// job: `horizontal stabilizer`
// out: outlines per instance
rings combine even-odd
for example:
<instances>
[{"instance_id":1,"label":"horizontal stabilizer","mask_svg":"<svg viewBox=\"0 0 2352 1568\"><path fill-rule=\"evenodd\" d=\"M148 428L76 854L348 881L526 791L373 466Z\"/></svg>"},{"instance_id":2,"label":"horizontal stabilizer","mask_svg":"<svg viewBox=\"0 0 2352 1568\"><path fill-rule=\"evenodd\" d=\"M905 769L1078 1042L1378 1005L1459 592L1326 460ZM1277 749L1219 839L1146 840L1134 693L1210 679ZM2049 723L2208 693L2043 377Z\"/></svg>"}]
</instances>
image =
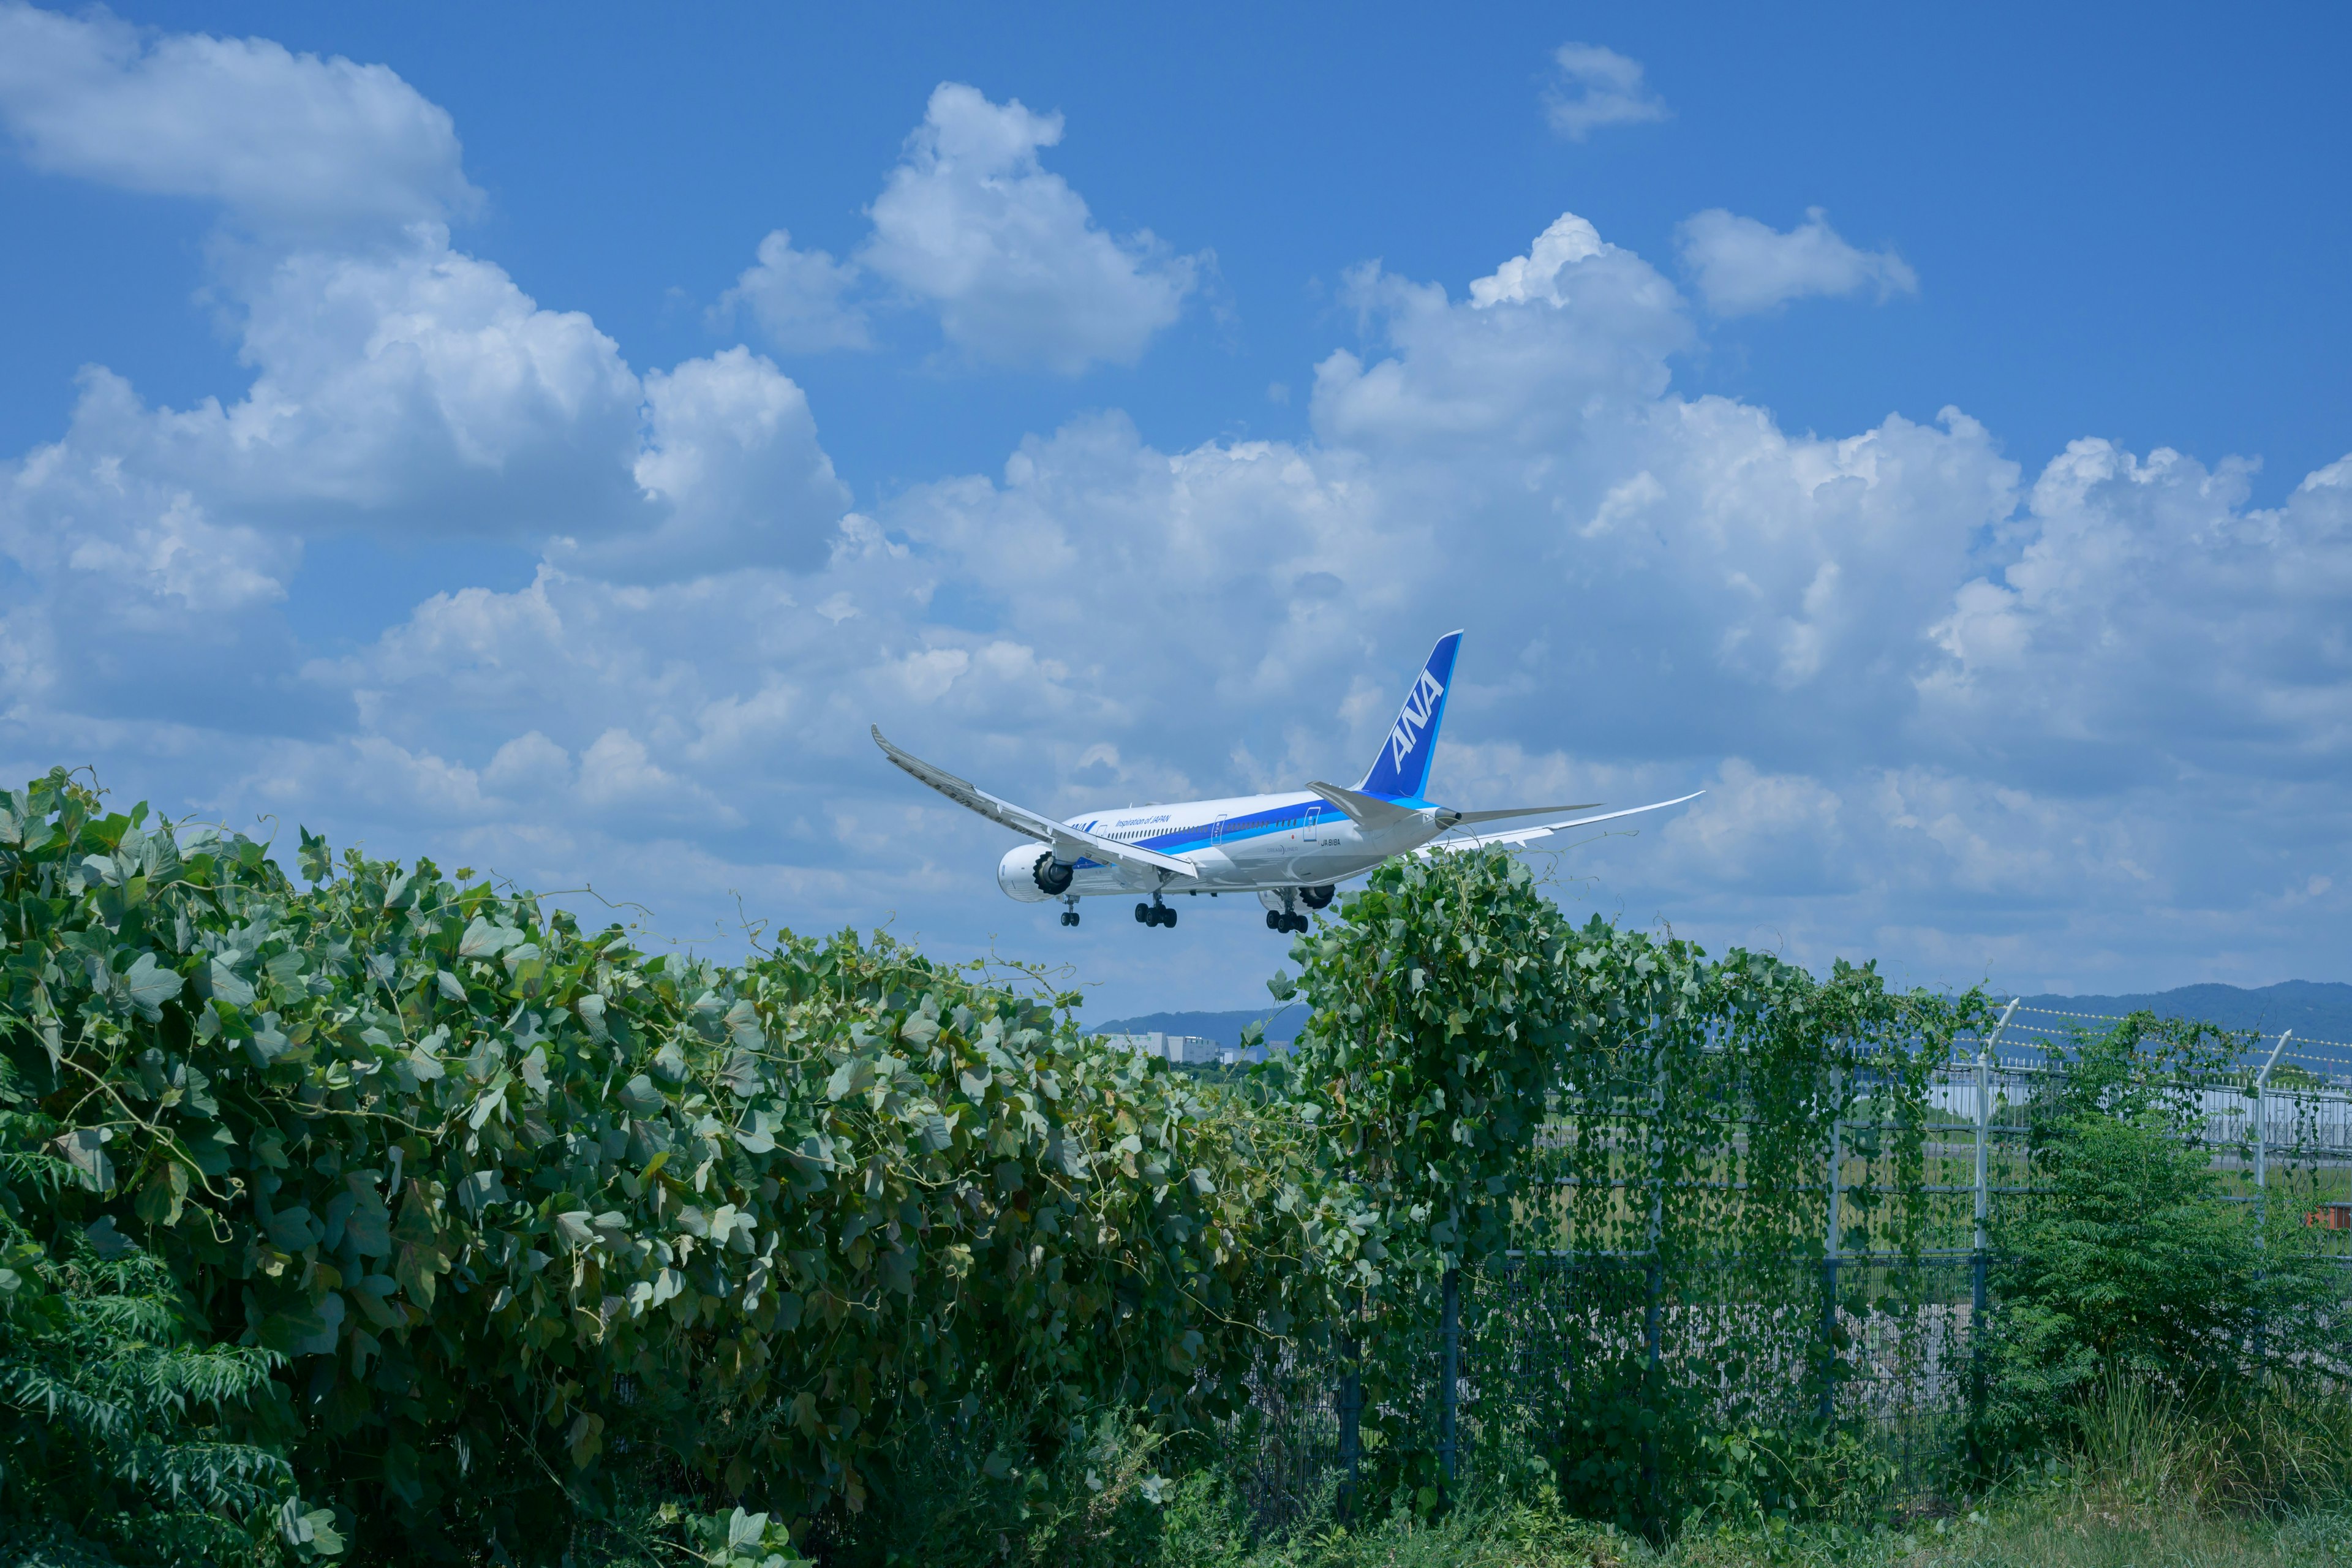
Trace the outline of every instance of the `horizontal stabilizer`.
<instances>
[{"instance_id":1,"label":"horizontal stabilizer","mask_svg":"<svg viewBox=\"0 0 2352 1568\"><path fill-rule=\"evenodd\" d=\"M1424 847L1413 853L1423 856L1502 846L1519 846L1555 833L1682 805L1706 792L1697 791L1681 797L1575 820L1442 840Z\"/></svg>"},{"instance_id":2,"label":"horizontal stabilizer","mask_svg":"<svg viewBox=\"0 0 2352 1568\"><path fill-rule=\"evenodd\" d=\"M1438 819L1441 826L1450 827L1517 817L1591 809L1603 803L1576 803L1578 804L1469 812L1441 811Z\"/></svg>"},{"instance_id":3,"label":"horizontal stabilizer","mask_svg":"<svg viewBox=\"0 0 2352 1568\"><path fill-rule=\"evenodd\" d=\"M967 781L911 755L887 741L875 725L871 730L873 739L892 763L941 795L1000 825L1050 845L1056 859L1067 865L1089 858L1103 864L1190 879L1199 877L1192 863L1142 847L1106 838L1046 817L980 790Z\"/></svg>"},{"instance_id":4,"label":"horizontal stabilizer","mask_svg":"<svg viewBox=\"0 0 2352 1568\"><path fill-rule=\"evenodd\" d=\"M1370 831L1387 827L1419 818L1423 814L1369 795L1327 783L1311 782L1306 787L1339 809L1361 828Z\"/></svg>"}]
</instances>

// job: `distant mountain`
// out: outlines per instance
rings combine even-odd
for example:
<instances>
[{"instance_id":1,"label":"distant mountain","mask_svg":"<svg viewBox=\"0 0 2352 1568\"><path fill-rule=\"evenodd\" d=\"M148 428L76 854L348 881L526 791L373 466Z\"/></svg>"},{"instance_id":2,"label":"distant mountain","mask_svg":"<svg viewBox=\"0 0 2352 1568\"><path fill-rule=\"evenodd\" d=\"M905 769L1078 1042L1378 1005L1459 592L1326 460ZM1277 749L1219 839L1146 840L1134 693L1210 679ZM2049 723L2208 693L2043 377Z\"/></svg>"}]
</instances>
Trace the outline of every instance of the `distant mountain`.
<instances>
[{"instance_id":1,"label":"distant mountain","mask_svg":"<svg viewBox=\"0 0 2352 1568\"><path fill-rule=\"evenodd\" d=\"M1307 1015L1304 1005L1294 1004L1271 1010L1189 1011L1155 1013L1089 1026L1089 1032L1098 1034L1163 1033L1201 1037L1215 1040L1227 1048L1238 1048L1243 1029L1251 1023L1263 1022L1268 1044L1286 1044L1295 1037Z\"/></svg>"},{"instance_id":2,"label":"distant mountain","mask_svg":"<svg viewBox=\"0 0 2352 1568\"><path fill-rule=\"evenodd\" d=\"M2298 1041L2352 1043L2352 984L2291 981L2252 989L2216 984L2189 985L2159 993L2114 995L2036 994L2022 998L2025 1006L2061 1012L2119 1016L2144 1008L2161 1016L2196 1018L2232 1029L2257 1029L2268 1035L2292 1027ZM1271 1010L1189 1011L1153 1013L1091 1026L1095 1033L1167 1033L1205 1037L1234 1048L1245 1025L1264 1021L1268 1043L1286 1043L1295 1037L1307 1013L1301 1004Z\"/></svg>"},{"instance_id":3,"label":"distant mountain","mask_svg":"<svg viewBox=\"0 0 2352 1568\"><path fill-rule=\"evenodd\" d=\"M2109 995L2035 995L2023 998L2024 1006L2095 1015L2119 1016L2146 1008L2162 1017L2193 1018L2232 1029L2253 1029L2271 1036L2291 1027L2298 1040L2352 1043L2352 984L2289 981L2261 988L2243 988L2220 984L2193 984L2159 993Z\"/></svg>"}]
</instances>

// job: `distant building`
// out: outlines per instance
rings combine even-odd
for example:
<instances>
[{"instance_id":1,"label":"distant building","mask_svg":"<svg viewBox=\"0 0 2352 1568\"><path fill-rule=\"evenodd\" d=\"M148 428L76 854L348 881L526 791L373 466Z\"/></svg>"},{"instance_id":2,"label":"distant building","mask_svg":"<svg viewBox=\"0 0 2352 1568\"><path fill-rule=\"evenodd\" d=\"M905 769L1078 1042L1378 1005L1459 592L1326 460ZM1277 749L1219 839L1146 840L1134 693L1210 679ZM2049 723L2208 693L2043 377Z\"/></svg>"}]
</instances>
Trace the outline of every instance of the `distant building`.
<instances>
[{"instance_id":1,"label":"distant building","mask_svg":"<svg viewBox=\"0 0 2352 1568\"><path fill-rule=\"evenodd\" d=\"M1215 1040L1203 1037L1151 1032L1138 1034L1107 1035L1100 1037L1108 1045L1178 1064L1208 1064L1219 1060L1221 1047Z\"/></svg>"}]
</instances>

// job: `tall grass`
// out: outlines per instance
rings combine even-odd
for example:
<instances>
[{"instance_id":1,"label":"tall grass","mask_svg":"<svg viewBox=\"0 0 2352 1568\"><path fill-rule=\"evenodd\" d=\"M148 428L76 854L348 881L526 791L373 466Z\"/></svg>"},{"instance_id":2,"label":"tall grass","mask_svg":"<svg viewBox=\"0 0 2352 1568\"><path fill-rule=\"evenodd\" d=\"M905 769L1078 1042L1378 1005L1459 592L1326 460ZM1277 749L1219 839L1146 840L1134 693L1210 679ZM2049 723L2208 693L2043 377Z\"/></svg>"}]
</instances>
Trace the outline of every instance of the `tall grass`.
<instances>
[{"instance_id":1,"label":"tall grass","mask_svg":"<svg viewBox=\"0 0 2352 1568\"><path fill-rule=\"evenodd\" d=\"M2105 1380L2083 1404L2077 1415L2076 1468L2084 1486L2192 1514L2276 1514L2352 1506L2352 1397L2341 1389L2279 1384L2205 1399L2176 1394L2148 1381L2116 1377Z\"/></svg>"},{"instance_id":2,"label":"tall grass","mask_svg":"<svg viewBox=\"0 0 2352 1568\"><path fill-rule=\"evenodd\" d=\"M1076 1426L1057 1456L1032 1468L998 1462L987 1426L947 1430L900 1455L890 1497L856 1529L809 1544L822 1562L861 1567L918 1563L940 1568L1730 1568L1749 1563L1845 1564L1852 1568L1990 1568L2045 1563L2069 1568L2305 1568L2352 1563L2352 1396L2342 1390L2272 1385L2205 1399L2145 1380L2114 1376L2095 1385L2071 1414L2071 1442L2030 1473L2014 1475L1959 1516L1870 1523L1864 1512L1802 1524L1717 1513L1662 1546L1565 1512L1555 1496L1473 1498L1448 1518L1433 1521L1406 1513L1340 1525L1328 1508L1279 1540L1258 1539L1215 1450L1195 1438L1168 1439L1109 1416Z\"/></svg>"}]
</instances>

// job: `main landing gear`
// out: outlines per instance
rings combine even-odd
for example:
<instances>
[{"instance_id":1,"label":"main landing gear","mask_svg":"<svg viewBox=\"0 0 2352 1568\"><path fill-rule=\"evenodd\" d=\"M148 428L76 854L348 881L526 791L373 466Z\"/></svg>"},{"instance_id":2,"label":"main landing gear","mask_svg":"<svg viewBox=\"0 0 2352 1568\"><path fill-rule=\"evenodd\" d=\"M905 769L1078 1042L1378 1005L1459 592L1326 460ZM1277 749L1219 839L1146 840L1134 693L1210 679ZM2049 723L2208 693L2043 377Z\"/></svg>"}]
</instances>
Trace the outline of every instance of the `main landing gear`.
<instances>
[{"instance_id":1,"label":"main landing gear","mask_svg":"<svg viewBox=\"0 0 2352 1568\"><path fill-rule=\"evenodd\" d=\"M1311 908L1320 908L1328 901L1328 894L1319 900L1313 895L1318 890L1285 888L1275 893L1261 893L1261 899L1267 903L1266 925L1269 930L1288 933L1304 933L1310 928L1307 916L1299 913L1297 906L1302 900ZM1278 898L1280 906L1276 908L1275 900Z\"/></svg>"},{"instance_id":2,"label":"main landing gear","mask_svg":"<svg viewBox=\"0 0 2352 1568\"><path fill-rule=\"evenodd\" d=\"M1136 921L1148 926L1163 926L1171 930L1177 925L1177 911L1164 904L1160 895L1155 894L1150 903L1138 902L1135 910Z\"/></svg>"},{"instance_id":3,"label":"main landing gear","mask_svg":"<svg viewBox=\"0 0 2352 1568\"><path fill-rule=\"evenodd\" d=\"M1076 927L1079 923L1079 915L1075 896L1066 896L1064 900L1066 908L1060 918L1060 923L1066 927Z\"/></svg>"}]
</instances>

